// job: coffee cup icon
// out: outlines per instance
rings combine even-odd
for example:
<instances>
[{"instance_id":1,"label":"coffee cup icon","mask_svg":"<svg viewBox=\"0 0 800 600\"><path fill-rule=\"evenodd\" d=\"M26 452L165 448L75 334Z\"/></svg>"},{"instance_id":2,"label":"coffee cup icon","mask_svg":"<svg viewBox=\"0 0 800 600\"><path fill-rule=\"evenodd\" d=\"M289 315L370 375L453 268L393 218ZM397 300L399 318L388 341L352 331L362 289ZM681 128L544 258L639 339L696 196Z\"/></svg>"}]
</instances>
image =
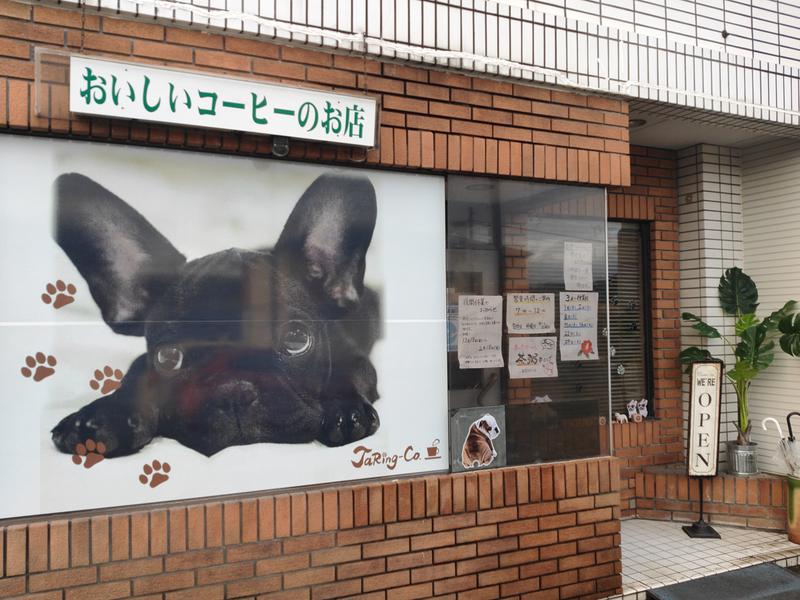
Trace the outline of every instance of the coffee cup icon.
<instances>
[{"instance_id":1,"label":"coffee cup icon","mask_svg":"<svg viewBox=\"0 0 800 600\"><path fill-rule=\"evenodd\" d=\"M440 458L438 444L439 446L440 440L437 438L432 442L430 446L427 447L427 460L432 459Z\"/></svg>"}]
</instances>

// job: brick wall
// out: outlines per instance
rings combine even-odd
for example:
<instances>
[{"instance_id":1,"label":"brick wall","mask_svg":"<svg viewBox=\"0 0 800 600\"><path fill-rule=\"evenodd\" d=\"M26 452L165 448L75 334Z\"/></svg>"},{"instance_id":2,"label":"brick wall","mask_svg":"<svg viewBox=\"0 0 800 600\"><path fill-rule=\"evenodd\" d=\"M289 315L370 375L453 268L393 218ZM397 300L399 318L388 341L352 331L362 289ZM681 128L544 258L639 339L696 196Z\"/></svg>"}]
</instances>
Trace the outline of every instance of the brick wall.
<instances>
[{"instance_id":1,"label":"brick wall","mask_svg":"<svg viewBox=\"0 0 800 600\"><path fill-rule=\"evenodd\" d=\"M619 590L621 582L619 522L619 476L616 459L607 458L414 479L203 504L177 505L140 512L62 518L0 527L0 599L23 598L30 600L97 600L133 597L142 600L209 600L227 598L312 599L511 598L543 599L602 598Z\"/></svg>"},{"instance_id":2,"label":"brick wall","mask_svg":"<svg viewBox=\"0 0 800 600\"><path fill-rule=\"evenodd\" d=\"M653 148L631 146L631 185L624 188L612 188L608 190L609 218L649 221L650 225L650 256L652 349L653 359L654 391L653 408L657 419L639 423L613 424L614 453L621 459L621 496L623 517L636 515L636 496L635 477L646 466L679 462L683 461L682 424L681 371L678 357L681 348L680 331L678 241L677 158L674 152Z\"/></svg>"},{"instance_id":3,"label":"brick wall","mask_svg":"<svg viewBox=\"0 0 800 600\"><path fill-rule=\"evenodd\" d=\"M343 160L393 167L532 177L597 184L626 185L629 179L627 102L615 99L565 92L412 67L351 56L278 45L240 37L164 26L150 19L126 21L89 11L83 20L80 11L0 0L0 128L77 137L248 154L269 154L271 145L266 137L95 119L69 117L64 86L55 82L42 87L41 114L35 113L33 47L85 52L95 55L269 81L347 91L365 91L381 99L380 147L368 152L324 145L293 143L290 158L328 161Z\"/></svg>"},{"instance_id":4,"label":"brick wall","mask_svg":"<svg viewBox=\"0 0 800 600\"><path fill-rule=\"evenodd\" d=\"M739 477L721 473L704 484L704 511L708 522L766 529L786 530L786 478L762 474L746 477ZM699 480L689 478L683 465L675 466L649 467L636 475L637 516L659 520L696 521L699 509Z\"/></svg>"}]
</instances>

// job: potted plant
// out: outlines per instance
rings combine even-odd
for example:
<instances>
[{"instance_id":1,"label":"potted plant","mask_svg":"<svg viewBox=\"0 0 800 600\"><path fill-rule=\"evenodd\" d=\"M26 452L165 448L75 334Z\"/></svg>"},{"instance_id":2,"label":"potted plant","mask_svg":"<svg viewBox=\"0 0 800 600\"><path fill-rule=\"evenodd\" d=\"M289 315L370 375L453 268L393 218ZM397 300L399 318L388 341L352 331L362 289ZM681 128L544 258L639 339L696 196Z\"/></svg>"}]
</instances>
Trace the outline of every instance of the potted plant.
<instances>
[{"instance_id":1,"label":"potted plant","mask_svg":"<svg viewBox=\"0 0 800 600\"><path fill-rule=\"evenodd\" d=\"M727 441L729 471L736 474L752 474L757 472L756 445L750 440L751 425L749 415L749 391L752 380L771 365L775 356L775 338L779 337L779 344L782 351L791 356L800 357L800 314L796 314L797 302L791 299L783 307L761 320L755 314L758 303L758 291L754 281L736 266L725 271L719 282L718 295L721 309L734 320L735 339L727 337L692 313L682 313L682 318L692 323L692 327L703 337L709 339L720 338L735 356L735 365L731 368L726 368L725 374L732 383L737 397L738 418L735 424L738 434L736 441ZM713 355L706 349L693 346L683 350L680 355L681 362L689 367L693 361L710 359Z\"/></svg>"}]
</instances>

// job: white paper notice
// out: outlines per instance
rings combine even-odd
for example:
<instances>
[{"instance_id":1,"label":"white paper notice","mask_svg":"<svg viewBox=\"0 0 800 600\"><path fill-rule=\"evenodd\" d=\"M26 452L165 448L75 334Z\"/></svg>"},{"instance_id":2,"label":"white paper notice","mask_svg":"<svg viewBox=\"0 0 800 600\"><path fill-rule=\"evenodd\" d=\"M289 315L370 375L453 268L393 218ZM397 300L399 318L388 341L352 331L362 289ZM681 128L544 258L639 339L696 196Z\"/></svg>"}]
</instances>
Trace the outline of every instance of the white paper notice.
<instances>
[{"instance_id":1,"label":"white paper notice","mask_svg":"<svg viewBox=\"0 0 800 600\"><path fill-rule=\"evenodd\" d=\"M562 361L597 360L597 326L598 292L560 292L560 356Z\"/></svg>"},{"instance_id":2,"label":"white paper notice","mask_svg":"<svg viewBox=\"0 0 800 600\"><path fill-rule=\"evenodd\" d=\"M593 287L593 281L592 260L593 248L591 243L571 242L564 242L564 262L563 266L565 287L566 290L592 291Z\"/></svg>"},{"instance_id":3,"label":"white paper notice","mask_svg":"<svg viewBox=\"0 0 800 600\"><path fill-rule=\"evenodd\" d=\"M523 333L527 334L550 333L555 333L554 318L555 313L554 306L554 294L534 293L509 293L507 297L507 325L509 333Z\"/></svg>"},{"instance_id":4,"label":"white paper notice","mask_svg":"<svg viewBox=\"0 0 800 600\"><path fill-rule=\"evenodd\" d=\"M555 337L509 337L509 355L508 364L510 378L516 379L521 378L532 378L557 377L556 351L557 341Z\"/></svg>"},{"instance_id":5,"label":"white paper notice","mask_svg":"<svg viewBox=\"0 0 800 600\"><path fill-rule=\"evenodd\" d=\"M461 369L502 367L504 363L501 348L502 324L502 296L459 296L458 319L458 349L459 365Z\"/></svg>"}]
</instances>

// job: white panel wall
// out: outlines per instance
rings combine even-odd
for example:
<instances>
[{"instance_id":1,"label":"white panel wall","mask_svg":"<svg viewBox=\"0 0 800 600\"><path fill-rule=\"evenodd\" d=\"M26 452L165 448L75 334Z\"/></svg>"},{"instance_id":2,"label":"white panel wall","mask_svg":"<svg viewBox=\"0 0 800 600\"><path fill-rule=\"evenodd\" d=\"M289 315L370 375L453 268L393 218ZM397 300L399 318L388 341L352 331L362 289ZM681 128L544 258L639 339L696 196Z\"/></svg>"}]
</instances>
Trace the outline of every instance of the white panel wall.
<instances>
[{"instance_id":1,"label":"white panel wall","mask_svg":"<svg viewBox=\"0 0 800 600\"><path fill-rule=\"evenodd\" d=\"M614 94L757 119L785 125L800 125L800 68L791 63L763 62L753 55L743 55L650 35L651 30L672 26L650 12L666 11L666 0L641 0L635 27L643 27L642 32L590 22L596 4L604 16L606 8L589 0L565 0L564 15L539 12L515 5L475 0L89 0L89 10L101 9L148 18L154 16L199 27L224 28L227 33L243 33L358 52L519 79ZM772 0L758 0L775 6L774 13L781 23L795 23L794 8L777 4ZM694 18L700 23L707 8L696 2ZM611 11L611 3L633 5L634 0L603 0ZM78 4L80 0L63 0L63 4ZM788 47L798 49L797 39ZM38 0L57 4L61 0ZM645 12L644 5L657 9ZM695 2L676 0L690 6ZM706 3L729 0L701 0Z\"/></svg>"},{"instance_id":2,"label":"white panel wall","mask_svg":"<svg viewBox=\"0 0 800 600\"><path fill-rule=\"evenodd\" d=\"M781 64L800 66L800 2L796 0L500 0L506 3L542 12L598 24L654 37L670 42L703 47ZM723 29L729 34L725 39L722 35Z\"/></svg>"},{"instance_id":3,"label":"white panel wall","mask_svg":"<svg viewBox=\"0 0 800 600\"><path fill-rule=\"evenodd\" d=\"M742 243L741 180L738 149L702 144L679 151L678 176L680 270L680 311L694 313L730 339L734 334L732 320L724 316L718 300L718 282L725 269L743 264ZM725 461L725 442L737 438L733 423L737 418L736 394L727 379L722 392L722 405L720 435L720 463ZM694 345L707 348L715 357L723 360L728 368L734 364L736 358L721 340L707 340L699 336L687 324L682 324L682 348ZM684 404L684 439L687 431L689 383L688 377L684 376L683 388Z\"/></svg>"},{"instance_id":4,"label":"white panel wall","mask_svg":"<svg viewBox=\"0 0 800 600\"><path fill-rule=\"evenodd\" d=\"M759 315L777 309L790 299L800 300L800 142L790 140L773 142L744 150L742 157L742 175L745 269L758 285L760 297ZM778 473L785 473L782 463L776 460L773 451L778 438L773 429L765 433L760 426L761 419L772 415L784 424L783 418L789 411L800 410L800 359L793 359L778 351L774 364L754 382L751 391L751 416L754 421L754 440L760 444L759 461L763 471ZM800 430L800 418L795 422Z\"/></svg>"}]
</instances>

